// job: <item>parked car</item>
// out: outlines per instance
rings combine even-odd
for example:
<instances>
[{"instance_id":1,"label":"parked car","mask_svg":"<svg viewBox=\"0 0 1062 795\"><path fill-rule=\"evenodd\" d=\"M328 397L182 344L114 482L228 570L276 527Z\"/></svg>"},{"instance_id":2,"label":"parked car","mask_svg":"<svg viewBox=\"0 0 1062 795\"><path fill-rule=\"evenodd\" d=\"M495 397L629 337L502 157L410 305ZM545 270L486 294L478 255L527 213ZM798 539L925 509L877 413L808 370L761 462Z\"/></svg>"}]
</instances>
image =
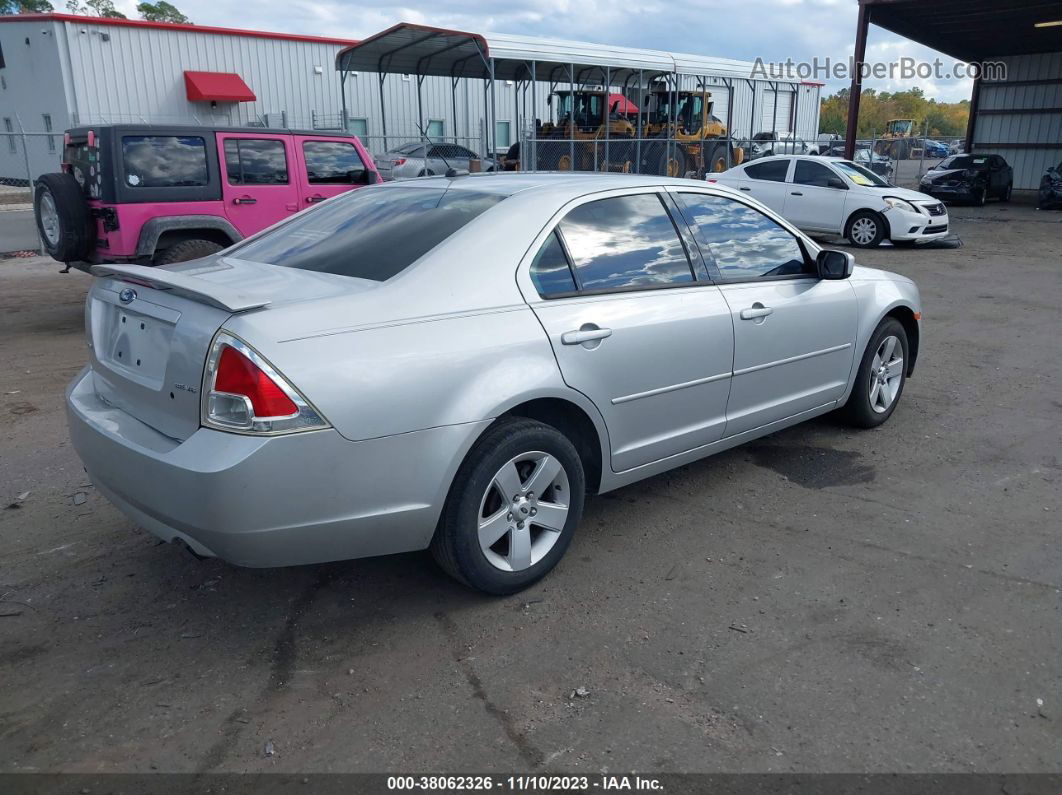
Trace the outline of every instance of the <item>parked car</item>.
<instances>
[{"instance_id":1,"label":"parked car","mask_svg":"<svg viewBox=\"0 0 1062 795\"><path fill-rule=\"evenodd\" d=\"M1000 155L953 155L928 170L919 183L922 192L940 199L967 201L982 207L989 197L1006 202L1010 200L1013 186L1013 170Z\"/></svg>"},{"instance_id":2,"label":"parked car","mask_svg":"<svg viewBox=\"0 0 1062 795\"><path fill-rule=\"evenodd\" d=\"M838 408L857 427L878 427L892 415L918 357L921 310L918 289L907 277L856 266L850 254L823 249L755 199L708 183L645 176L510 173L385 184L337 198L204 261L172 266L98 265L87 301L88 363L66 394L72 441L99 492L157 537L246 566L293 565L430 548L444 569L474 588L508 594L536 582L559 562L577 529L586 494L607 492Z\"/></svg>"},{"instance_id":3,"label":"parked car","mask_svg":"<svg viewBox=\"0 0 1062 795\"><path fill-rule=\"evenodd\" d=\"M708 181L725 185L752 196L803 230L816 233L842 235L854 246L862 248L875 247L887 239L900 246L941 238L948 234L948 214L943 204L927 195L895 186L865 167L844 159L800 156L776 156L733 168L720 174L712 174Z\"/></svg>"},{"instance_id":4,"label":"parked car","mask_svg":"<svg viewBox=\"0 0 1062 795\"><path fill-rule=\"evenodd\" d=\"M456 144L420 142L415 142L393 148L377 160L383 180L403 179L438 175L442 176L452 169L462 172L469 172L471 161L478 160L481 164L480 171L489 172L502 169L498 162L489 158L482 158L470 149Z\"/></svg>"},{"instance_id":5,"label":"parked car","mask_svg":"<svg viewBox=\"0 0 1062 795\"><path fill-rule=\"evenodd\" d=\"M947 157L950 153L950 149L948 145L938 141L930 139L924 139L925 156L932 158L941 157L939 158Z\"/></svg>"},{"instance_id":6,"label":"parked car","mask_svg":"<svg viewBox=\"0 0 1062 795\"><path fill-rule=\"evenodd\" d=\"M84 268L103 261L154 265L178 262L212 254L314 203L379 180L373 160L355 136L314 131L214 127L105 125L71 129L65 133L62 171L38 177L34 194L34 214L45 249L55 260Z\"/></svg>"},{"instance_id":7,"label":"parked car","mask_svg":"<svg viewBox=\"0 0 1062 795\"><path fill-rule=\"evenodd\" d=\"M965 141L962 139L953 139L949 144L949 154L961 154L965 152Z\"/></svg>"},{"instance_id":8,"label":"parked car","mask_svg":"<svg viewBox=\"0 0 1062 795\"><path fill-rule=\"evenodd\" d=\"M807 151L807 147L803 141L797 140L792 132L783 131L775 132L761 132L754 135L750 147L750 160L784 153L803 153Z\"/></svg>"},{"instance_id":9,"label":"parked car","mask_svg":"<svg viewBox=\"0 0 1062 795\"><path fill-rule=\"evenodd\" d=\"M1062 162L1058 166L1048 167L1043 176L1040 184L1038 196L1038 209L1062 209Z\"/></svg>"},{"instance_id":10,"label":"parked car","mask_svg":"<svg viewBox=\"0 0 1062 795\"><path fill-rule=\"evenodd\" d=\"M818 134L816 141L807 147L806 154L817 155L825 155L830 148L839 143L843 148L843 140L840 135L831 133Z\"/></svg>"},{"instance_id":11,"label":"parked car","mask_svg":"<svg viewBox=\"0 0 1062 795\"><path fill-rule=\"evenodd\" d=\"M867 147L854 150L853 161L859 165L864 167L883 177L887 180L891 180L894 172L894 162L889 156L877 153ZM843 158L843 154L838 156Z\"/></svg>"}]
</instances>

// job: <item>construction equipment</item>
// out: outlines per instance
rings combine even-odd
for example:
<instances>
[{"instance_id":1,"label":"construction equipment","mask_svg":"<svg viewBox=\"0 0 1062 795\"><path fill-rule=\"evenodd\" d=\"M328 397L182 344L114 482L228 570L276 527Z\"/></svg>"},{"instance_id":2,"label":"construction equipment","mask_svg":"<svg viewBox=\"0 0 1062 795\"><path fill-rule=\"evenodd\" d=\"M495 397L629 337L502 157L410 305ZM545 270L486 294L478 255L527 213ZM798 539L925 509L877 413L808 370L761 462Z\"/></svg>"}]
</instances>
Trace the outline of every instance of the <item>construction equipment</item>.
<instances>
[{"instance_id":1,"label":"construction equipment","mask_svg":"<svg viewBox=\"0 0 1062 795\"><path fill-rule=\"evenodd\" d=\"M896 160L902 160L911 157L916 144L914 131L915 119L894 119L886 122L885 132L875 144L876 153L889 156Z\"/></svg>"},{"instance_id":2,"label":"construction equipment","mask_svg":"<svg viewBox=\"0 0 1062 795\"><path fill-rule=\"evenodd\" d=\"M720 172L743 162L745 153L741 147L734 147L728 140L728 128L713 112L712 93L705 91L677 91L659 85L649 90L643 135L648 138L662 139L643 146L643 172L678 177L694 171L699 177L709 172Z\"/></svg>"},{"instance_id":3,"label":"construction equipment","mask_svg":"<svg viewBox=\"0 0 1062 795\"><path fill-rule=\"evenodd\" d=\"M606 91L598 89L581 89L573 91L555 91L550 96L549 103L555 109L556 119L541 126L535 135L538 140L538 168L565 171L569 170L634 171L634 140L636 129L629 118L632 110L637 114L637 107L621 94L609 93L606 112Z\"/></svg>"}]
</instances>

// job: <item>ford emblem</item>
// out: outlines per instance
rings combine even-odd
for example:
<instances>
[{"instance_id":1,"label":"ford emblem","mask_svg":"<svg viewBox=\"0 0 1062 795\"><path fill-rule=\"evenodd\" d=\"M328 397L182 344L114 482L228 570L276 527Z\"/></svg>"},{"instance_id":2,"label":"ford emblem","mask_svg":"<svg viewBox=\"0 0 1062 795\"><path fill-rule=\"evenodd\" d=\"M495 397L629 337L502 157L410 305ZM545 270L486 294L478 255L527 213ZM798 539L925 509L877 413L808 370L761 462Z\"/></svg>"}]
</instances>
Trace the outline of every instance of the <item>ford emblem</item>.
<instances>
[{"instance_id":1,"label":"ford emblem","mask_svg":"<svg viewBox=\"0 0 1062 795\"><path fill-rule=\"evenodd\" d=\"M124 304L128 304L137 298L137 294L135 290L131 288L124 288L119 294L119 300Z\"/></svg>"}]
</instances>

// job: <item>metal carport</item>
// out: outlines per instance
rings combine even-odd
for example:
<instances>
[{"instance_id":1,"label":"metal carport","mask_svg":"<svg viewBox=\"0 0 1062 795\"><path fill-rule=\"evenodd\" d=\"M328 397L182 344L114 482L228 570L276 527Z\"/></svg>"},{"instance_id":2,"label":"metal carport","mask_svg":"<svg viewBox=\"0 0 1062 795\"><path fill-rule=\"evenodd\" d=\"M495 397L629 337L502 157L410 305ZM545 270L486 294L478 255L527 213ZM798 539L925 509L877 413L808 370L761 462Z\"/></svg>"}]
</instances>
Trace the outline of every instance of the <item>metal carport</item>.
<instances>
[{"instance_id":1,"label":"metal carport","mask_svg":"<svg viewBox=\"0 0 1062 795\"><path fill-rule=\"evenodd\" d=\"M1062 162L1062 2L1040 0L860 0L854 56L857 68L852 78L845 150L850 157L854 149L860 98L861 77L859 67L865 59L868 28L871 23L961 61L983 63L996 60L1006 67L1005 79L975 78L966 141L967 151L1002 155L1014 166L1014 189L1035 189L1046 166Z\"/></svg>"}]
</instances>

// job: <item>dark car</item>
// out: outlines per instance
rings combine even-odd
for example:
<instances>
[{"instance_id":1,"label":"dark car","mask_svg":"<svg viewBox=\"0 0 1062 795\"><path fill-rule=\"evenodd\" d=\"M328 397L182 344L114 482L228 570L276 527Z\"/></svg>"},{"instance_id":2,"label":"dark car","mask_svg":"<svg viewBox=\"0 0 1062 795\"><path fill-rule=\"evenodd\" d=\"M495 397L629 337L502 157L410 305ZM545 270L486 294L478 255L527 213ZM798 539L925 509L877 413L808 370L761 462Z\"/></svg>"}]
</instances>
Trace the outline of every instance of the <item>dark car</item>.
<instances>
[{"instance_id":1,"label":"dark car","mask_svg":"<svg viewBox=\"0 0 1062 795\"><path fill-rule=\"evenodd\" d=\"M1048 167L1042 178L1039 189L1038 204L1039 209L1062 209L1062 162L1058 166Z\"/></svg>"},{"instance_id":2,"label":"dark car","mask_svg":"<svg viewBox=\"0 0 1062 795\"><path fill-rule=\"evenodd\" d=\"M929 170L920 182L919 190L938 199L968 201L980 206L991 196L1005 202L1010 200L1013 183L1013 170L1000 155L961 154L950 156Z\"/></svg>"}]
</instances>

